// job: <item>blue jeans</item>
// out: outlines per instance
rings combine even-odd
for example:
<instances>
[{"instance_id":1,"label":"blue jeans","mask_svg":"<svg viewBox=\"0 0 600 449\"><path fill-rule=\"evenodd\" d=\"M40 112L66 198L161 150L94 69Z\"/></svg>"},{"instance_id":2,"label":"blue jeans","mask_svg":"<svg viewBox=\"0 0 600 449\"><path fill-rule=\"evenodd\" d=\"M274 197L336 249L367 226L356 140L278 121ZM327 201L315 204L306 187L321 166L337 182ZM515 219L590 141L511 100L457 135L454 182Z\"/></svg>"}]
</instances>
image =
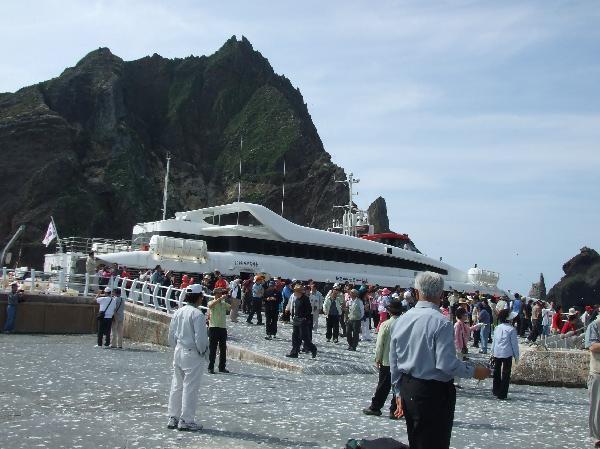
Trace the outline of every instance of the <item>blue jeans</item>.
<instances>
[{"instance_id":1,"label":"blue jeans","mask_svg":"<svg viewBox=\"0 0 600 449\"><path fill-rule=\"evenodd\" d=\"M5 332L14 330L15 321L17 308L17 305L10 305L10 303L7 307L7 315L3 330Z\"/></svg>"},{"instance_id":2,"label":"blue jeans","mask_svg":"<svg viewBox=\"0 0 600 449\"><path fill-rule=\"evenodd\" d=\"M488 345L488 340L490 332L490 324L487 324L480 329L481 339L480 344L481 342L481 349L483 353L487 353Z\"/></svg>"}]
</instances>

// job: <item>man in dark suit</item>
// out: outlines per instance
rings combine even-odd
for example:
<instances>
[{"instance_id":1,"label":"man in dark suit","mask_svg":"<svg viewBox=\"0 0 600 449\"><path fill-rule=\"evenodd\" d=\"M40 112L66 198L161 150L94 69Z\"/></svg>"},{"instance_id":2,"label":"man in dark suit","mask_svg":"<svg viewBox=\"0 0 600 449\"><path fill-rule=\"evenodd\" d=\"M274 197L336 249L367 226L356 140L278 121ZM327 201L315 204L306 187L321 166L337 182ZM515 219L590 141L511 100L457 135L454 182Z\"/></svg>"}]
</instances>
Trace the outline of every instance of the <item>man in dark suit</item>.
<instances>
[{"instance_id":1,"label":"man in dark suit","mask_svg":"<svg viewBox=\"0 0 600 449\"><path fill-rule=\"evenodd\" d=\"M317 348L312 342L310 327L312 324L312 309L310 301L308 297L305 293L304 287L300 284L294 286L294 292L289 299L287 307L291 317L293 325L292 340L292 351L285 357L297 358L300 351L301 343L304 343L304 347L312 353L312 357L315 358L317 353Z\"/></svg>"}]
</instances>

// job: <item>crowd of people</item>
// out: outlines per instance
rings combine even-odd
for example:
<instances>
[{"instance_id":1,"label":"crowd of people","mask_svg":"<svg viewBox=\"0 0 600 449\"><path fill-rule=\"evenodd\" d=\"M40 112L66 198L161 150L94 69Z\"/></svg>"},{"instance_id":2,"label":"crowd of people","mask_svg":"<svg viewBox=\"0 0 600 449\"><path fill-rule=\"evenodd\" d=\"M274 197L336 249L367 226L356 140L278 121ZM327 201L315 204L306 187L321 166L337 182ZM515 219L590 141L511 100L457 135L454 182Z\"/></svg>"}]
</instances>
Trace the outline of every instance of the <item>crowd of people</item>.
<instances>
[{"instance_id":1,"label":"crowd of people","mask_svg":"<svg viewBox=\"0 0 600 449\"><path fill-rule=\"evenodd\" d=\"M320 314L325 318L325 343L339 345L341 337L346 339L348 351L356 351L361 342L376 336L374 360L380 375L370 405L362 410L365 415L381 415L390 392L389 419L406 419L410 448L449 448L457 388L462 388L460 378L493 379L492 394L501 401L507 399L513 360L519 361L519 341L535 344L538 339L554 334L568 336L586 333L585 344L591 354L590 381L590 434L600 446L600 319L598 306L563 311L559 305L515 294L511 297L444 290L443 277L427 271L418 275L413 288L344 283L327 284L276 277L260 274L245 278L235 277L228 279L218 271L197 275L186 274L176 275L157 267L138 273L138 279L153 285L178 287L186 292L184 305L180 307L174 302L168 342L174 347L173 374L169 404L169 428L192 431L203 428L195 420L198 391L203 371L226 373L227 321L238 322L241 313L245 313L247 325L264 326L266 340L277 339L278 327L282 322L292 326L291 350L286 357L297 358L305 352L316 358L318 350L313 341L313 332L318 329ZM129 287L133 276L125 267L97 265L91 253L86 268L89 274L97 278L99 290L96 300L99 305L97 347L122 348L125 305L119 288ZM4 331L11 332L17 307L21 294L17 283L12 283ZM491 357L482 364L476 364L469 358L472 350Z\"/></svg>"}]
</instances>

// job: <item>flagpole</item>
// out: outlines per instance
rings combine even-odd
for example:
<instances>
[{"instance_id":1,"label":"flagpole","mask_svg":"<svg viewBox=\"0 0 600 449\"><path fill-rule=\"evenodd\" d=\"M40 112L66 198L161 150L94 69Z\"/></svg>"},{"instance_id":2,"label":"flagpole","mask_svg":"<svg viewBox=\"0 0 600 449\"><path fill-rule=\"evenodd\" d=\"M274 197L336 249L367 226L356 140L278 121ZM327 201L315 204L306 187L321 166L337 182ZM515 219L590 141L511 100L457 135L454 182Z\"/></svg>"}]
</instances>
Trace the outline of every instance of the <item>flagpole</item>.
<instances>
[{"instance_id":1,"label":"flagpole","mask_svg":"<svg viewBox=\"0 0 600 449\"><path fill-rule=\"evenodd\" d=\"M55 231L56 235L57 243L59 248L59 252L62 253L62 247L56 225L54 221L53 216L51 216L51 221Z\"/></svg>"},{"instance_id":2,"label":"flagpole","mask_svg":"<svg viewBox=\"0 0 600 449\"><path fill-rule=\"evenodd\" d=\"M283 161L283 175L282 190L282 194L281 213L282 218L284 215L284 209L285 189L285 179L286 171L285 158Z\"/></svg>"},{"instance_id":3,"label":"flagpole","mask_svg":"<svg viewBox=\"0 0 600 449\"><path fill-rule=\"evenodd\" d=\"M241 191L242 169L242 162L241 157L242 159L243 143L243 136L241 136L240 139L240 148L239 163L239 167L238 188L238 195L237 202L239 203L241 199ZM240 207L238 203L238 207L237 220L236 224L239 225L239 221L240 213L239 209Z\"/></svg>"}]
</instances>

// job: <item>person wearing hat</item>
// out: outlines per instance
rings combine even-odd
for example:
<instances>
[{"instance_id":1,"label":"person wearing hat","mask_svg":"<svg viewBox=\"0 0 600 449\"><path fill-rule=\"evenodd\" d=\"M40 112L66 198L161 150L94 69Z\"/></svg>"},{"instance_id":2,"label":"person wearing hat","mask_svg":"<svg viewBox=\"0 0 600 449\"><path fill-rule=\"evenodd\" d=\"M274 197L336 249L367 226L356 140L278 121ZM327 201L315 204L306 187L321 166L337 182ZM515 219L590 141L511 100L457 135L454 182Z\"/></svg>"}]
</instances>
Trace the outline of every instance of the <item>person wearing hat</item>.
<instances>
[{"instance_id":1,"label":"person wearing hat","mask_svg":"<svg viewBox=\"0 0 600 449\"><path fill-rule=\"evenodd\" d=\"M364 305L362 301L359 297L359 292L355 289L350 289L350 300L348 304L348 319L346 325L346 336L348 344L348 350L356 351L359 342L359 338L361 323L364 313Z\"/></svg>"},{"instance_id":2,"label":"person wearing hat","mask_svg":"<svg viewBox=\"0 0 600 449\"><path fill-rule=\"evenodd\" d=\"M570 307L568 311L568 315L567 320L564 324L561 330L561 334L566 334L569 332L577 333L580 327L580 321L578 318L578 311L574 307Z\"/></svg>"},{"instance_id":3,"label":"person wearing hat","mask_svg":"<svg viewBox=\"0 0 600 449\"><path fill-rule=\"evenodd\" d=\"M277 330L277 323L279 312L279 307L282 301L281 293L277 290L276 281L270 281L267 285L264 295L264 302L266 326L265 327L266 334L265 339L269 340L276 338Z\"/></svg>"},{"instance_id":4,"label":"person wearing hat","mask_svg":"<svg viewBox=\"0 0 600 449\"><path fill-rule=\"evenodd\" d=\"M230 372L226 368L226 343L227 339L226 318L226 313L232 308L226 300L228 296L228 288L217 287L213 290L214 298L208 302L207 306L209 310L209 327L208 331L209 339L209 359L208 372L214 375L214 366L216 358L217 346L219 350L219 372L224 373Z\"/></svg>"},{"instance_id":5,"label":"person wearing hat","mask_svg":"<svg viewBox=\"0 0 600 449\"><path fill-rule=\"evenodd\" d=\"M584 348L590 351L590 364L588 381L587 385L590 399L589 418L589 436L594 439L595 447L600 449L600 316L597 315L594 320L589 323L585 333Z\"/></svg>"},{"instance_id":6,"label":"person wearing hat","mask_svg":"<svg viewBox=\"0 0 600 449\"><path fill-rule=\"evenodd\" d=\"M381 410L385 403L391 389L391 378L389 358L391 333L393 326L403 309L401 301L398 295L390 300L387 307L390 317L380 328L375 347L375 364L379 371L379 380L370 406L362 410L367 415L381 416ZM389 415L389 419L400 419L396 414L397 405L396 396L394 393L390 404Z\"/></svg>"},{"instance_id":7,"label":"person wearing hat","mask_svg":"<svg viewBox=\"0 0 600 449\"><path fill-rule=\"evenodd\" d=\"M19 290L19 283L15 281L11 283L11 292L7 296L7 300L6 319L3 328L3 333L12 333L14 330L18 303L21 301L22 294Z\"/></svg>"},{"instance_id":8,"label":"person wearing hat","mask_svg":"<svg viewBox=\"0 0 600 449\"><path fill-rule=\"evenodd\" d=\"M334 343L338 343L339 335L340 318L344 304L344 296L341 290L340 284L336 283L327 294L323 306L323 312L326 316L326 339L328 343L331 339L333 336Z\"/></svg>"},{"instance_id":9,"label":"person wearing hat","mask_svg":"<svg viewBox=\"0 0 600 449\"><path fill-rule=\"evenodd\" d=\"M517 331L512 323L515 317L517 317L517 312L511 312L507 309L502 309L498 314L498 325L495 329L491 351L493 359L493 393L498 399L502 400L506 399L509 388L512 364L513 357L518 364L519 356L519 351Z\"/></svg>"},{"instance_id":10,"label":"person wearing hat","mask_svg":"<svg viewBox=\"0 0 600 449\"><path fill-rule=\"evenodd\" d=\"M306 350L311 352L314 359L317 353L317 348L311 340L311 333L309 329L312 312L311 306L309 298L305 294L304 287L300 284L294 286L294 292L289 300L287 308L290 314L293 326L292 335L292 350L286 357L297 358L300 351L301 342Z\"/></svg>"},{"instance_id":11,"label":"person wearing hat","mask_svg":"<svg viewBox=\"0 0 600 449\"><path fill-rule=\"evenodd\" d=\"M111 294L113 290L109 287L105 287L102 293L97 296L96 301L99 305L99 312L97 316L97 343L96 347L102 347L102 340L105 336L105 348L109 348L111 334L112 318L116 308L115 298Z\"/></svg>"},{"instance_id":12,"label":"person wearing hat","mask_svg":"<svg viewBox=\"0 0 600 449\"><path fill-rule=\"evenodd\" d=\"M379 318L377 328L376 326L376 331L379 332L380 327L388 318L388 314L387 307L388 303L389 305L391 292L388 288L384 288L380 293L378 300L378 314Z\"/></svg>"},{"instance_id":13,"label":"person wearing hat","mask_svg":"<svg viewBox=\"0 0 600 449\"><path fill-rule=\"evenodd\" d=\"M192 284L187 289L184 296L185 304L173 314L169 329L169 345L175 348L173 360L173 374L168 406L168 428L183 431L198 431L202 429L202 425L195 423L195 417L198 399L198 392L208 353L208 342L205 315L196 307L202 302L203 292L201 284Z\"/></svg>"},{"instance_id":14,"label":"person wearing hat","mask_svg":"<svg viewBox=\"0 0 600 449\"><path fill-rule=\"evenodd\" d=\"M252 308L248 316L246 321L248 324L252 324L252 319L255 313L257 317L257 325L263 325L262 318L262 308L264 293L264 284L265 278L261 275L255 276L251 291L252 291Z\"/></svg>"}]
</instances>

